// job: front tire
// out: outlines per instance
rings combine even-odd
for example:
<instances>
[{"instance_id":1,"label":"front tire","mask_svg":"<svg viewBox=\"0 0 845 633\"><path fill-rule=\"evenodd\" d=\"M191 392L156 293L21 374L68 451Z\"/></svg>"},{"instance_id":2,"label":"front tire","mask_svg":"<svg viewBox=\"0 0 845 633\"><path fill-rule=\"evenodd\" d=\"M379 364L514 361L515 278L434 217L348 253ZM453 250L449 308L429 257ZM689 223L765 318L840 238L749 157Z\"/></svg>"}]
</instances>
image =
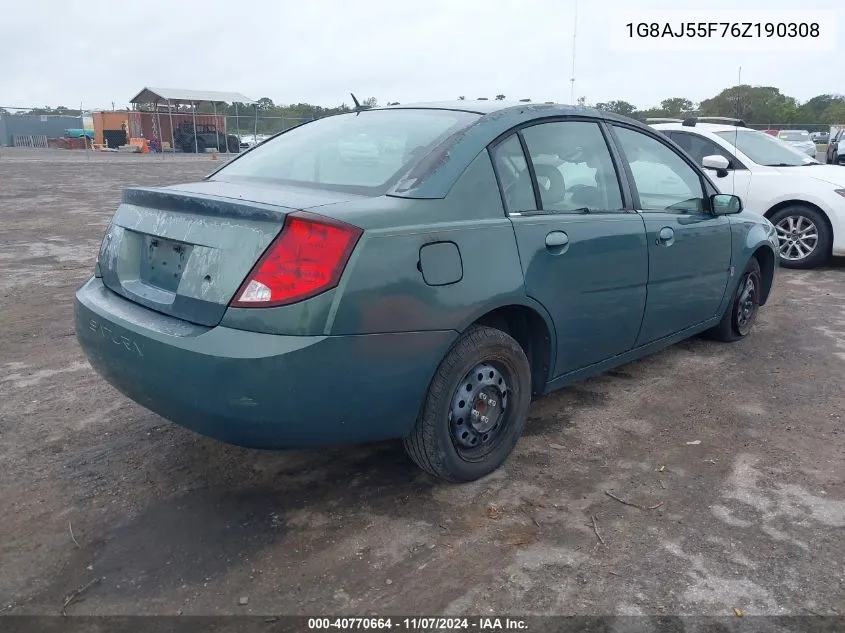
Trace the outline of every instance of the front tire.
<instances>
[{"instance_id":1,"label":"front tire","mask_svg":"<svg viewBox=\"0 0 845 633\"><path fill-rule=\"evenodd\" d=\"M731 302L721 320L717 326L708 331L710 338L725 342L734 342L747 336L751 331L755 322L759 308L762 289L762 278L760 266L756 257L752 257L741 276Z\"/></svg>"},{"instance_id":2,"label":"front tire","mask_svg":"<svg viewBox=\"0 0 845 633\"><path fill-rule=\"evenodd\" d=\"M826 263L830 256L832 243L832 234L823 215L815 209L798 205L781 208L769 218L775 226L779 243L778 247L780 264L788 268L805 269L818 267Z\"/></svg>"},{"instance_id":3,"label":"front tire","mask_svg":"<svg viewBox=\"0 0 845 633\"><path fill-rule=\"evenodd\" d=\"M478 479L496 470L508 457L523 431L531 398L531 370L524 351L514 339L498 329L482 326L474 326L460 336L440 364L432 380L421 411L414 427L404 442L406 452L419 467L438 478L451 482L466 482Z\"/></svg>"}]
</instances>

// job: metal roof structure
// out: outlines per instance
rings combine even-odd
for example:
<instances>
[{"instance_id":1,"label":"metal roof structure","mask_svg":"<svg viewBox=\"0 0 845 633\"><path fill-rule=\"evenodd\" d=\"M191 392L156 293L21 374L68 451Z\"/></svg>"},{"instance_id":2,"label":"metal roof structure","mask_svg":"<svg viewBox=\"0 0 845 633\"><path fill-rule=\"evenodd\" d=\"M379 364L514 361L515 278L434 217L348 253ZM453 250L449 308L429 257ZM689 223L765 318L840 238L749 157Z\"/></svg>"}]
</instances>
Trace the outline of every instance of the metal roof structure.
<instances>
[{"instance_id":1,"label":"metal roof structure","mask_svg":"<svg viewBox=\"0 0 845 633\"><path fill-rule=\"evenodd\" d=\"M164 102L175 104L220 103L233 103L254 104L255 102L242 94L234 92L179 89L146 87L129 101L133 104L154 104Z\"/></svg>"}]
</instances>

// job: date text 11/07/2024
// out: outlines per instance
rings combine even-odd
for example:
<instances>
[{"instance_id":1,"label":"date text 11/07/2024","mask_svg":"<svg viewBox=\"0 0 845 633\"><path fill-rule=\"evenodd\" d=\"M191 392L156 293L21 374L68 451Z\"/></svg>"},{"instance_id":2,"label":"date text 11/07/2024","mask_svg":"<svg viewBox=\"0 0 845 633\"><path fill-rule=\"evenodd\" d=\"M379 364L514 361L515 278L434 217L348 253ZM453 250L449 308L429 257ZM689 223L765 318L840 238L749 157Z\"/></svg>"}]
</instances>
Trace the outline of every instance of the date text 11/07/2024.
<instances>
[{"instance_id":1,"label":"date text 11/07/2024","mask_svg":"<svg viewBox=\"0 0 845 633\"><path fill-rule=\"evenodd\" d=\"M699 22L680 22L676 23L664 22L630 22L625 25L631 38L767 38L818 38L820 34L820 25L815 22Z\"/></svg>"},{"instance_id":2,"label":"date text 11/07/2024","mask_svg":"<svg viewBox=\"0 0 845 633\"><path fill-rule=\"evenodd\" d=\"M345 618L309 618L307 624L308 630L333 630L346 631L369 630L388 630L392 629L425 631L462 630L494 631L498 630L527 631L528 627L525 621L517 618L499 617L479 617L475 618L457 617L417 617L395 618L360 617L349 617Z\"/></svg>"}]
</instances>

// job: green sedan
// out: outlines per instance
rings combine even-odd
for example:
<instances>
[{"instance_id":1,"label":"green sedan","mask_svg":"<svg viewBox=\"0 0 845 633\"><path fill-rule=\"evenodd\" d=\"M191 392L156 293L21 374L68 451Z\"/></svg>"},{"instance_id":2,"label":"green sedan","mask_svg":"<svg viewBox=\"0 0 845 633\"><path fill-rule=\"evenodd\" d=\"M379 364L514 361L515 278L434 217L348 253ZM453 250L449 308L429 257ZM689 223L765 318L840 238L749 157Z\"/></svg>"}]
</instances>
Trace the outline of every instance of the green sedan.
<instances>
[{"instance_id":1,"label":"green sedan","mask_svg":"<svg viewBox=\"0 0 845 633\"><path fill-rule=\"evenodd\" d=\"M94 274L75 294L76 334L91 366L126 396L175 423L230 443L270 450L401 438L411 459L428 472L447 481L472 481L493 471L504 462L522 433L531 399L703 332L726 342L747 336L774 283L777 242L773 226L734 196L720 194L709 178L672 140L633 120L586 108L544 104L457 101L362 110L325 118L291 129L240 155L200 182L159 188L128 188L100 246Z\"/></svg>"}]
</instances>

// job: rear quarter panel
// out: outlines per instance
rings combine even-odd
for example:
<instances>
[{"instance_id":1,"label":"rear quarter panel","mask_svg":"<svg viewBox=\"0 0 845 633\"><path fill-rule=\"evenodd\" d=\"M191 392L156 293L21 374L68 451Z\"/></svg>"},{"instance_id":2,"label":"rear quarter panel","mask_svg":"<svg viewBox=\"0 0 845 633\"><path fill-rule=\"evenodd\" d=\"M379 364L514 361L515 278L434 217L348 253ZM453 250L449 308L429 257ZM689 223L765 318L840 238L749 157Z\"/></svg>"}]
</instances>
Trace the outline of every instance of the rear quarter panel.
<instances>
[{"instance_id":1,"label":"rear quarter panel","mask_svg":"<svg viewBox=\"0 0 845 633\"><path fill-rule=\"evenodd\" d=\"M505 215L489 156L484 150L474 159L444 199L409 199L385 198L383 214L371 208L348 208L332 215L365 228L365 233L350 262L335 296L335 304L326 326L326 333L334 335L433 330L461 330L478 317L495 308L513 304L528 304L512 225ZM458 282L440 286L428 286L418 266L420 247L440 241L454 242L460 253L462 276Z\"/></svg>"}]
</instances>

